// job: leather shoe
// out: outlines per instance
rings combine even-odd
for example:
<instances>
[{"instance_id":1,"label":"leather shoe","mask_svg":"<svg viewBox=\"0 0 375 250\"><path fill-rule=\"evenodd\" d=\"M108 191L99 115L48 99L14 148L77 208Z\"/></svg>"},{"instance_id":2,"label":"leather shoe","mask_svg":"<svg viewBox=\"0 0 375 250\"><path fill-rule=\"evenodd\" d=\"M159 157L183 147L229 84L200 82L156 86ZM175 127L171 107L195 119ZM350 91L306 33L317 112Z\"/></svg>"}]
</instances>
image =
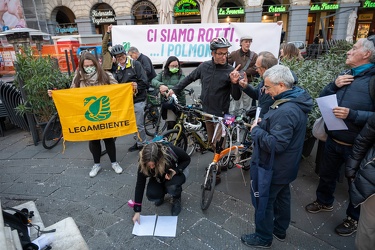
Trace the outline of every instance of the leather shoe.
<instances>
[{"instance_id":1,"label":"leather shoe","mask_svg":"<svg viewBox=\"0 0 375 250\"><path fill-rule=\"evenodd\" d=\"M180 211L181 213L181 198L173 198L173 202L171 212L172 216L176 216L179 215Z\"/></svg>"}]
</instances>

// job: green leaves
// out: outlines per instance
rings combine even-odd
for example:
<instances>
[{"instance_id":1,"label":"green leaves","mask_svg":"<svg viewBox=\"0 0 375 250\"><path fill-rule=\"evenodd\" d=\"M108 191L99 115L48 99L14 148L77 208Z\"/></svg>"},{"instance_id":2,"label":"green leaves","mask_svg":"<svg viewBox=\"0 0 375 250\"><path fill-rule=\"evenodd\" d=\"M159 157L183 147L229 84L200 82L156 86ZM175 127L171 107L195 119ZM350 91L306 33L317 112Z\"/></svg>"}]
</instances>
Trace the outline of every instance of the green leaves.
<instances>
[{"instance_id":1,"label":"green leaves","mask_svg":"<svg viewBox=\"0 0 375 250\"><path fill-rule=\"evenodd\" d=\"M49 89L63 89L69 87L71 82L72 78L65 74L61 73L54 58L49 57L41 57L34 55L32 49L24 48L23 53L16 54L16 72L14 84L18 87L20 87L20 82L23 81L23 86L27 100L23 105L19 105L16 110L22 114L29 112L33 113L38 121L39 122L47 122L55 111L53 100L48 96L47 91Z\"/></svg>"},{"instance_id":2,"label":"green leaves","mask_svg":"<svg viewBox=\"0 0 375 250\"><path fill-rule=\"evenodd\" d=\"M340 41L335 46L330 49L329 53L323 55L317 59L300 61L291 60L293 61L282 60L282 64L289 67L298 76L298 85L308 91L311 96L314 100L314 105L313 110L309 113L307 127L307 132L306 136L307 138L312 136L311 132L315 120L321 116L319 109L315 100L326 85L335 79L340 72L347 68L345 64L346 58L346 53L353 45L345 41Z\"/></svg>"}]
</instances>

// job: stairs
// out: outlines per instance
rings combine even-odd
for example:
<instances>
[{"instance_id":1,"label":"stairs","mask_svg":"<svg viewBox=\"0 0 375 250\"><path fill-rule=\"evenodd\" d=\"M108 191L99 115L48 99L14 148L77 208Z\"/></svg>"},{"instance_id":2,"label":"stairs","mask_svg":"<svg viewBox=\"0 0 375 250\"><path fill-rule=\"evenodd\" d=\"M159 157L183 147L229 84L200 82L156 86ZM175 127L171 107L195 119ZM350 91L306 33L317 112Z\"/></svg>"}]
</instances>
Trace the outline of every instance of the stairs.
<instances>
[{"instance_id":1,"label":"stairs","mask_svg":"<svg viewBox=\"0 0 375 250\"><path fill-rule=\"evenodd\" d=\"M34 211L34 216L31 220L31 224L39 226L41 231L48 231L53 229L57 230L52 233L42 233L40 237L37 237L38 231L33 227L29 228L30 239L37 245L40 243L40 250L47 244L51 246L53 250L64 250L68 249L73 250L87 250L89 249L78 228L74 221L71 217L66 218L46 228L45 228L39 213L33 200L12 208L20 210L26 208L30 211ZM23 250L16 230L13 230L9 227L5 227L2 212L0 215L0 243L1 249L10 250ZM15 212L4 210L12 214Z\"/></svg>"}]
</instances>

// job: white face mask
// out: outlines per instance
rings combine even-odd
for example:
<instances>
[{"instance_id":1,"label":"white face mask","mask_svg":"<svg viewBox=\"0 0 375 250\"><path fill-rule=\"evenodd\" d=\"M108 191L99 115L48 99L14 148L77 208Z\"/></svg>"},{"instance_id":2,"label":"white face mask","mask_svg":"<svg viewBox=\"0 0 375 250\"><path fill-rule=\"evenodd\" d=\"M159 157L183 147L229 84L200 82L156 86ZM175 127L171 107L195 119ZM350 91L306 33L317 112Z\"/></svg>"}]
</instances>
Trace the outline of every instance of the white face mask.
<instances>
[{"instance_id":1,"label":"white face mask","mask_svg":"<svg viewBox=\"0 0 375 250\"><path fill-rule=\"evenodd\" d=\"M95 66L87 66L89 67L84 67L84 71L88 74L91 74L96 72L96 70Z\"/></svg>"}]
</instances>

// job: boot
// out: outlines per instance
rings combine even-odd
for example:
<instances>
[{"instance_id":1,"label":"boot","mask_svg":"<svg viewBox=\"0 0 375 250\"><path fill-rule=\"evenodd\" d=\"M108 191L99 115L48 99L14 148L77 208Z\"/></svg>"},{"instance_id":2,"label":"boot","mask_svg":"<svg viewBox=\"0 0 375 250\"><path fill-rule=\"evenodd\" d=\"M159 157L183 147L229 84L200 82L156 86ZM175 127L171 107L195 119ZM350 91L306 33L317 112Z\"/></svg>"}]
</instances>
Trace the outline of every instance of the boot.
<instances>
[{"instance_id":1,"label":"boot","mask_svg":"<svg viewBox=\"0 0 375 250\"><path fill-rule=\"evenodd\" d=\"M174 121L167 121L167 130L173 129L173 128L176 124L176 122Z\"/></svg>"},{"instance_id":2,"label":"boot","mask_svg":"<svg viewBox=\"0 0 375 250\"><path fill-rule=\"evenodd\" d=\"M172 216L178 216L181 211L181 198L173 198L173 202L171 212Z\"/></svg>"}]
</instances>

